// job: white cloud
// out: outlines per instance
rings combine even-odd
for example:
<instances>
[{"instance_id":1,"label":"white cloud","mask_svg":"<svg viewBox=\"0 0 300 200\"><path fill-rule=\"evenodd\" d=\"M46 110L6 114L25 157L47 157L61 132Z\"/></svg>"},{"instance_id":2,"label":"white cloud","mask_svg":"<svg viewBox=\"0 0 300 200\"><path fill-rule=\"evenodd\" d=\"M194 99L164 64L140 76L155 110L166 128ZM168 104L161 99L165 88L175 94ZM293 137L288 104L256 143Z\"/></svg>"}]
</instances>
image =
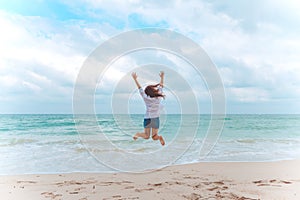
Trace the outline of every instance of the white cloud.
<instances>
[{"instance_id":1,"label":"white cloud","mask_svg":"<svg viewBox=\"0 0 300 200\"><path fill-rule=\"evenodd\" d=\"M239 3L235 6L228 3L231 7L223 9L214 6L227 3L220 3L213 1L208 2L190 1L181 2L179 1L173 1L163 6L153 1L140 1L139 4L128 2L116 7L112 5L121 2L115 1L87 1L88 7L100 8L109 13L116 12L116 16L122 18L126 18L133 13L138 14L144 22L151 24L162 21L166 21L171 28L179 31L190 36L202 45L215 62L222 67L227 60L236 60L236 64L242 64L239 69L239 75L243 74L243 78L247 78L249 82L258 82L257 88L272 84L276 85L276 80L282 80L278 76L284 74L291 70L299 76L300 71L298 65L300 61L299 53L300 51L297 38L291 38L290 36L294 29L292 25L287 31L276 18L276 12L273 12L271 8L279 8L279 15L286 14L293 15L288 13L288 8L299 5L295 2L285 3L265 1L256 2L256 6L263 18L256 18L253 13L244 11L247 7ZM244 23L256 28L250 31L244 27ZM232 82L240 82L239 78L233 76L234 80L223 77ZM254 4L250 2L246 2L249 9ZM277 84L282 84L280 81Z\"/></svg>"},{"instance_id":2,"label":"white cloud","mask_svg":"<svg viewBox=\"0 0 300 200\"><path fill-rule=\"evenodd\" d=\"M24 93L18 85L22 85L26 88L36 92L44 92L44 96L46 93L53 95L56 93L60 96L62 95L59 91L64 92L68 89L67 96L72 92L73 85L80 68L88 54L96 47L97 43L107 37L105 30L101 30L101 25L93 23L88 23L80 21L75 22L71 20L62 22L35 16L24 16L1 11L0 16L1 27L2 27L0 40L1 44L0 51L0 71L2 91L14 91L14 95L24 95ZM29 90L27 95L31 95ZM108 27L106 24L104 27Z\"/></svg>"},{"instance_id":3,"label":"white cloud","mask_svg":"<svg viewBox=\"0 0 300 200\"><path fill-rule=\"evenodd\" d=\"M0 79L0 83L2 87L3 88L7 87L11 87L15 85L18 81L18 78L14 76L10 75L4 75L6 76L1 76Z\"/></svg>"},{"instance_id":4,"label":"white cloud","mask_svg":"<svg viewBox=\"0 0 300 200\"><path fill-rule=\"evenodd\" d=\"M31 71L28 72L28 73L32 79L33 79L39 83L42 84L47 84L47 85L51 84L51 80L50 80L45 76L41 75Z\"/></svg>"},{"instance_id":5,"label":"white cloud","mask_svg":"<svg viewBox=\"0 0 300 200\"><path fill-rule=\"evenodd\" d=\"M229 98L233 98L236 100L243 102L255 102L268 101L269 99L269 95L267 91L257 88L231 88L227 90L227 96L229 96Z\"/></svg>"},{"instance_id":6,"label":"white cloud","mask_svg":"<svg viewBox=\"0 0 300 200\"><path fill-rule=\"evenodd\" d=\"M300 15L298 11L300 7L300 3L295 0L287 2L266 0L262 1L246 1L240 2L226 1L198 1L194 0L186 1L131 1L77 0L79 1L66 2L74 12L82 16L82 19L61 21L40 17L24 16L0 11L0 23L2 27L0 42L0 83L4 87L0 96L5 96L5 92L12 91L21 93L26 88L37 95L45 91L60 96L64 93L68 95L72 93L72 87L80 68L88 54L103 41L122 31L137 27L155 26L162 23L162 27L168 27L192 38L202 46L217 65L225 85L228 99L233 102L254 102L269 101L273 99L299 99L300 78L300 37ZM104 80L109 88L125 75L128 65L138 64L133 60L121 60L107 71ZM192 77L189 71L181 70L180 72L186 77ZM178 60L169 57L170 62L181 64ZM198 91L200 96L206 94L205 90ZM137 24L131 24L132 17L137 17L132 19Z\"/></svg>"},{"instance_id":7,"label":"white cloud","mask_svg":"<svg viewBox=\"0 0 300 200\"><path fill-rule=\"evenodd\" d=\"M22 82L23 86L24 86L33 91L33 92L37 92L41 91L41 87L38 86L29 82L24 81Z\"/></svg>"}]
</instances>

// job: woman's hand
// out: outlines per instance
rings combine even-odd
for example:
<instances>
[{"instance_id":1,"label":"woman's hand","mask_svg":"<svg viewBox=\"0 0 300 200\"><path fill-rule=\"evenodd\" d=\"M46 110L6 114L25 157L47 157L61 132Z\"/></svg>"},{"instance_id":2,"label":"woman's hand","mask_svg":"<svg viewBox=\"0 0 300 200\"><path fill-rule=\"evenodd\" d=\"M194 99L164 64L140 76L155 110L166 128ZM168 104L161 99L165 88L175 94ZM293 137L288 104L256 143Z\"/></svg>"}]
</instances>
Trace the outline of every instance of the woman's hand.
<instances>
[{"instance_id":1,"label":"woman's hand","mask_svg":"<svg viewBox=\"0 0 300 200\"><path fill-rule=\"evenodd\" d=\"M139 90L141 87L141 86L138 81L137 78L138 77L136 73L137 72L134 72L131 74Z\"/></svg>"},{"instance_id":2,"label":"woman's hand","mask_svg":"<svg viewBox=\"0 0 300 200\"><path fill-rule=\"evenodd\" d=\"M137 75L136 72L134 72L133 71L132 76L135 81L137 79Z\"/></svg>"},{"instance_id":3,"label":"woman's hand","mask_svg":"<svg viewBox=\"0 0 300 200\"><path fill-rule=\"evenodd\" d=\"M164 87L164 71L161 71L159 75L160 77L160 83L159 83L161 87Z\"/></svg>"},{"instance_id":4,"label":"woman's hand","mask_svg":"<svg viewBox=\"0 0 300 200\"><path fill-rule=\"evenodd\" d=\"M164 76L164 71L161 71L159 75L162 79Z\"/></svg>"}]
</instances>

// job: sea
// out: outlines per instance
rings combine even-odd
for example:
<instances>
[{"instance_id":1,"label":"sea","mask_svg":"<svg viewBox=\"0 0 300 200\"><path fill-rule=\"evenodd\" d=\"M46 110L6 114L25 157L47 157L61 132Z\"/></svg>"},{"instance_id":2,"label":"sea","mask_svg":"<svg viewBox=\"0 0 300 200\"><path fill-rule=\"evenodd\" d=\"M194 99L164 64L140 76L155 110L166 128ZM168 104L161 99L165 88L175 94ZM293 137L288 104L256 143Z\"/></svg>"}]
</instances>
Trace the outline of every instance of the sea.
<instances>
[{"instance_id":1,"label":"sea","mask_svg":"<svg viewBox=\"0 0 300 200\"><path fill-rule=\"evenodd\" d=\"M220 120L208 115L167 115L161 116L159 134L164 137L166 145L162 146L159 141L141 139L133 140L132 136L137 132L143 131L143 115L138 114L126 115L86 115L78 120L71 114L1 114L0 119L0 175L35 174L69 173L76 172L98 172L107 173L119 171L127 171L139 169L158 168L162 166L201 162L270 162L284 160L300 159L300 115L279 115L275 114L267 115L228 114L220 119L224 124L218 136L214 138L213 146L204 157L199 155L204 142L207 137L213 120ZM159 162L162 160L168 160L168 162ZM136 155L139 160L134 161Z\"/></svg>"}]
</instances>

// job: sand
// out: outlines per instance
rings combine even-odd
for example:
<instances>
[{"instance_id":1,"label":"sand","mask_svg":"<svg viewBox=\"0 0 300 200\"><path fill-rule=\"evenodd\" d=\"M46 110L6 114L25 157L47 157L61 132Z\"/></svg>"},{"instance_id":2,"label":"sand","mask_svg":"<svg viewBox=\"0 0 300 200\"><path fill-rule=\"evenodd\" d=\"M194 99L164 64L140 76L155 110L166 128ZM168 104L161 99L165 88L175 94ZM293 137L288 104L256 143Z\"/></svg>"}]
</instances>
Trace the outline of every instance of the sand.
<instances>
[{"instance_id":1,"label":"sand","mask_svg":"<svg viewBox=\"0 0 300 200\"><path fill-rule=\"evenodd\" d=\"M30 200L53 199L57 200L61 199L65 200L97 200L101 199L112 200L149 199L153 200L160 199L169 199L173 200L188 199L238 199L242 200L249 199L300 199L300 161L296 160L292 161L264 162L230 162L226 163L222 162L217 163L211 162L172 166L162 169L146 173L135 174L131 173L113 173L109 174L95 173L80 173L41 175L28 175L0 176L0 198L4 200Z\"/></svg>"}]
</instances>

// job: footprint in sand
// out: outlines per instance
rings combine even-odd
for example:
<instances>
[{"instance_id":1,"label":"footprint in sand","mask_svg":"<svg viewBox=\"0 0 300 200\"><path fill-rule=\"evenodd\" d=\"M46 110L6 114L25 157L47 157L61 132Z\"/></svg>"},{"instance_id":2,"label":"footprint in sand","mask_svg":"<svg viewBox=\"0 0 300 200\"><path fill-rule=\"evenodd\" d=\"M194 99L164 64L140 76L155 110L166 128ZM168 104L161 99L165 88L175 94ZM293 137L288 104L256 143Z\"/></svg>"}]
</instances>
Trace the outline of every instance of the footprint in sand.
<instances>
[{"instance_id":1,"label":"footprint in sand","mask_svg":"<svg viewBox=\"0 0 300 200\"><path fill-rule=\"evenodd\" d=\"M212 183L215 183L213 184L220 185L224 185L224 182L222 181L216 181Z\"/></svg>"},{"instance_id":2,"label":"footprint in sand","mask_svg":"<svg viewBox=\"0 0 300 200\"><path fill-rule=\"evenodd\" d=\"M109 186L114 184L119 185L133 183L130 181L123 181L119 182L121 181L117 182L118 181L115 182L111 181L108 181L104 182L100 182L100 185L103 186Z\"/></svg>"},{"instance_id":3,"label":"footprint in sand","mask_svg":"<svg viewBox=\"0 0 300 200\"><path fill-rule=\"evenodd\" d=\"M162 183L156 183L154 184L148 183L149 186L154 186L155 187L162 186Z\"/></svg>"},{"instance_id":4,"label":"footprint in sand","mask_svg":"<svg viewBox=\"0 0 300 200\"><path fill-rule=\"evenodd\" d=\"M184 174L183 178L186 179L200 179L200 177L187 175L188 174Z\"/></svg>"},{"instance_id":5,"label":"footprint in sand","mask_svg":"<svg viewBox=\"0 0 300 200\"><path fill-rule=\"evenodd\" d=\"M148 191L155 190L153 188L146 188L142 189L135 189L135 193L136 192Z\"/></svg>"},{"instance_id":6,"label":"footprint in sand","mask_svg":"<svg viewBox=\"0 0 300 200\"><path fill-rule=\"evenodd\" d=\"M56 183L55 184L60 187L63 186L77 185L90 184L94 184L98 182L96 181L88 181L90 180L80 182L73 180L69 181L65 181Z\"/></svg>"},{"instance_id":7,"label":"footprint in sand","mask_svg":"<svg viewBox=\"0 0 300 200\"><path fill-rule=\"evenodd\" d=\"M78 188L75 188L74 191L78 191L86 189L86 187L82 187Z\"/></svg>"},{"instance_id":8,"label":"footprint in sand","mask_svg":"<svg viewBox=\"0 0 300 200\"><path fill-rule=\"evenodd\" d=\"M243 200L258 200L260 199L246 197L244 196L239 196L233 193L229 193L229 194L223 197L223 198L228 199Z\"/></svg>"},{"instance_id":9,"label":"footprint in sand","mask_svg":"<svg viewBox=\"0 0 300 200\"><path fill-rule=\"evenodd\" d=\"M263 183L256 185L259 186L276 186L274 185ZM280 187L280 186L279 185L279 187Z\"/></svg>"},{"instance_id":10,"label":"footprint in sand","mask_svg":"<svg viewBox=\"0 0 300 200\"><path fill-rule=\"evenodd\" d=\"M17 181L17 183L30 183L33 184L38 182L35 181Z\"/></svg>"},{"instance_id":11,"label":"footprint in sand","mask_svg":"<svg viewBox=\"0 0 300 200\"><path fill-rule=\"evenodd\" d=\"M127 186L123 189L133 189L135 187L133 186Z\"/></svg>"},{"instance_id":12,"label":"footprint in sand","mask_svg":"<svg viewBox=\"0 0 300 200\"><path fill-rule=\"evenodd\" d=\"M213 191L219 189L219 187L214 187L213 188L209 188L206 190L210 191Z\"/></svg>"},{"instance_id":13,"label":"footprint in sand","mask_svg":"<svg viewBox=\"0 0 300 200\"><path fill-rule=\"evenodd\" d=\"M227 190L228 188L228 186L225 186L225 185L224 181L220 181L208 182L204 181L206 182L202 182L202 184L204 184L206 186L210 186L212 187L206 189L209 191L220 190ZM201 186L200 185L200 184L196 186L196 188Z\"/></svg>"},{"instance_id":14,"label":"footprint in sand","mask_svg":"<svg viewBox=\"0 0 300 200\"><path fill-rule=\"evenodd\" d=\"M168 182L164 182L169 185L175 185L173 184L178 185L185 185L185 183L184 182L174 181L170 181L172 182L166 181Z\"/></svg>"},{"instance_id":15,"label":"footprint in sand","mask_svg":"<svg viewBox=\"0 0 300 200\"><path fill-rule=\"evenodd\" d=\"M42 195L46 198L49 198L54 199L58 197L62 197L62 194L55 194L51 192L44 192L40 194Z\"/></svg>"},{"instance_id":16,"label":"footprint in sand","mask_svg":"<svg viewBox=\"0 0 300 200\"><path fill-rule=\"evenodd\" d=\"M74 191L70 192L68 193L70 194L78 194L80 192Z\"/></svg>"},{"instance_id":17,"label":"footprint in sand","mask_svg":"<svg viewBox=\"0 0 300 200\"><path fill-rule=\"evenodd\" d=\"M194 185L193 188L198 188L196 189L201 188L202 185L200 184L196 184L198 185Z\"/></svg>"},{"instance_id":18,"label":"footprint in sand","mask_svg":"<svg viewBox=\"0 0 300 200\"><path fill-rule=\"evenodd\" d=\"M203 197L199 194L193 193L189 195L182 195L182 197L183 197L190 200L198 200L202 198Z\"/></svg>"},{"instance_id":19,"label":"footprint in sand","mask_svg":"<svg viewBox=\"0 0 300 200\"><path fill-rule=\"evenodd\" d=\"M273 186L280 187L283 185L279 185L283 183L284 184L291 184L293 183L289 181L279 180L273 179L271 180L262 180L254 181L252 182L258 186Z\"/></svg>"},{"instance_id":20,"label":"footprint in sand","mask_svg":"<svg viewBox=\"0 0 300 200\"><path fill-rule=\"evenodd\" d=\"M291 184L293 183L289 181L285 181L281 180L280 182L286 184Z\"/></svg>"}]
</instances>

